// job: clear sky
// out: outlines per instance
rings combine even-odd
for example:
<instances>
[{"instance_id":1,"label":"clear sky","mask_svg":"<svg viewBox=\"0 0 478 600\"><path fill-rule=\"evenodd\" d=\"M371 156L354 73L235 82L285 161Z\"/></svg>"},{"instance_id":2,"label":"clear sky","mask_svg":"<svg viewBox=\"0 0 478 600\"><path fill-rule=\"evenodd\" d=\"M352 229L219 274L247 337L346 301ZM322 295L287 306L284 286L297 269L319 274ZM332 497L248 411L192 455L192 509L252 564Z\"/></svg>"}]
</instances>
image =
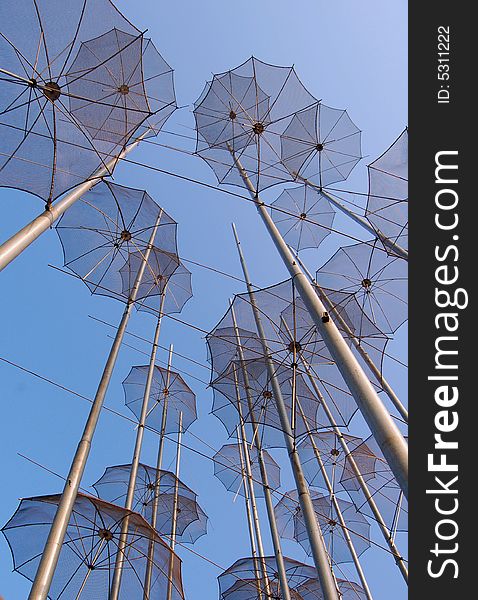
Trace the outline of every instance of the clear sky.
<instances>
[{"instance_id":1,"label":"clear sky","mask_svg":"<svg viewBox=\"0 0 478 600\"><path fill-rule=\"evenodd\" d=\"M173 115L158 140L162 144L192 150L195 142L166 132L194 136L192 105L213 73L232 69L252 55L277 65L294 65L308 91L331 107L347 108L353 121L363 130L363 159L347 181L336 187L363 192L367 191L367 164L385 150L407 124L407 17L405 0L378 0L327 2L323 0L243 0L240 4L214 0L159 3L152 0L123 0L117 4L139 29L147 29L161 53L174 69L177 100L182 108ZM62 265L62 251L55 232L51 230L1 274L0 356L52 379L86 396L93 397L111 342L111 329L91 319L90 315L118 324L124 305L109 299L92 296L84 284L49 267ZM60 492L63 481L18 456L19 452L65 476L89 409L87 402L0 362L1 458L0 524L4 524L15 510L20 497ZM145 189L177 221L180 255L240 277L240 269L229 224L235 220L254 284L268 286L286 278L287 274L250 203L136 166L120 165L115 174L115 182ZM249 552L243 505L214 478L211 462L185 449L181 478L198 493L201 505L210 518L209 533L192 548L224 568ZM226 310L229 296L244 291L238 282L189 264L193 274L194 295L180 318L209 331ZM135 432L130 424L106 412L102 415L83 483L88 491L107 466L130 462ZM212 396L207 369L177 358L176 366L198 379L184 375L197 395L199 418L190 430L217 450L228 438L223 426L210 413ZM215 184L214 174L202 160L169 149L145 144L132 155L132 159ZM370 549L362 559L375 599L391 600L405 599L405 588L391 558L379 549ZM180 547L187 600L216 599L218 568ZM1 189L0 241L5 239L43 209L41 201L24 193ZM199 331L165 319L160 343L165 346L173 342L177 351L206 365L206 344ZM140 351L123 347L105 404L125 413L121 383L132 365L146 364L147 344L128 338ZM20 600L26 597L30 583L12 571L10 552L2 536L0 540L0 594L7 600ZM346 239L331 235L319 251L307 251L303 257L312 270L323 264ZM154 317L134 312L129 331L151 340ZM407 393L404 371L387 362L386 374L402 397ZM388 349L403 359L406 351L406 331L403 327ZM156 438L146 435L144 462L155 464ZM284 545L285 554L305 561L305 554L299 545L287 541ZM292 479L283 453L273 453L283 467L284 492ZM214 452L188 433L183 442L209 455ZM363 237L363 233L339 216L335 227ZM359 416L352 424L352 434L364 432ZM263 195L268 200L276 199L280 190L276 186ZM268 553L271 549L265 518L263 527ZM373 529L374 540L382 544L378 531ZM166 360L166 351L160 350L160 361ZM165 461L166 468L173 459L170 452Z\"/></svg>"}]
</instances>

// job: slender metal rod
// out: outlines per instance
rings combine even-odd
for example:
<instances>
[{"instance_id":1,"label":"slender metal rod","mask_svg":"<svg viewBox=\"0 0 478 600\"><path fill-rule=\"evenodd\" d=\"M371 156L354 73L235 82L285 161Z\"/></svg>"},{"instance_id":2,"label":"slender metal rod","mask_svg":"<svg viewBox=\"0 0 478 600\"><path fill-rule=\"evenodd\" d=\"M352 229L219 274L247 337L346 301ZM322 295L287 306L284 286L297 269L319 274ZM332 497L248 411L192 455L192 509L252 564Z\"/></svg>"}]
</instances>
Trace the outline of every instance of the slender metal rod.
<instances>
[{"instance_id":1,"label":"slender metal rod","mask_svg":"<svg viewBox=\"0 0 478 600\"><path fill-rule=\"evenodd\" d=\"M337 425L333 415L326 401L319 388L311 371L310 366L302 354L299 350L298 354L311 386L323 408L329 422L355 475L370 508L385 540L406 583L408 583L408 572L401 554L393 539L391 534L375 501L374 495L369 488L356 462L344 436Z\"/></svg>"},{"instance_id":2,"label":"slender metal rod","mask_svg":"<svg viewBox=\"0 0 478 600\"><path fill-rule=\"evenodd\" d=\"M36 574L29 596L29 600L46 600L49 593L51 584L58 561L64 539L91 447L92 441L107 391L134 303L136 299L141 282L161 218L161 213L155 224L147 247L143 256L143 261L139 269L114 340L80 441L71 465L62 494Z\"/></svg>"},{"instance_id":3,"label":"slender metal rod","mask_svg":"<svg viewBox=\"0 0 478 600\"><path fill-rule=\"evenodd\" d=\"M244 502L245 506L249 537L250 541L251 553L253 559L254 571L258 600L262 600L263 596L261 586L261 582L263 578L263 574L260 568L259 557L256 540L256 534L254 530L254 523L252 513L250 490L250 481L246 472L246 466L245 468L246 459L244 450L245 448L245 443L240 430L240 426L237 427L238 445L237 444L240 461L242 485L244 496Z\"/></svg>"},{"instance_id":4,"label":"slender metal rod","mask_svg":"<svg viewBox=\"0 0 478 600\"><path fill-rule=\"evenodd\" d=\"M371 431L381 448L405 496L408 497L408 446L403 436L376 392L361 366L333 321L328 314L323 303L295 259L274 223L263 202L261 202L255 189L236 155L231 151L237 168L277 249L292 278L306 308L309 312L355 400Z\"/></svg>"},{"instance_id":5,"label":"slender metal rod","mask_svg":"<svg viewBox=\"0 0 478 600\"><path fill-rule=\"evenodd\" d=\"M408 423L408 412L395 393L393 389L384 377L380 369L377 367L372 359L363 347L356 336L335 306L328 297L324 290L319 285L296 253L295 256L300 266L306 274L312 284L318 291L326 306L345 332L357 351L360 355L374 376L377 382L383 389L405 422Z\"/></svg>"},{"instance_id":6,"label":"slender metal rod","mask_svg":"<svg viewBox=\"0 0 478 600\"><path fill-rule=\"evenodd\" d=\"M152 345L150 358L139 420L137 427L137 431L128 485L127 495L125 503L125 509L129 511L132 510L136 487L136 483L143 441L144 435L144 430L147 416L156 358L161 327L162 315L165 296L165 290L161 296L160 307ZM117 554L111 589L109 600L117 600L120 590L129 526L129 515L123 519L121 534L118 543Z\"/></svg>"},{"instance_id":7,"label":"slender metal rod","mask_svg":"<svg viewBox=\"0 0 478 600\"><path fill-rule=\"evenodd\" d=\"M162 418L156 467L156 476L153 496L151 520L151 526L156 530L157 515L159 504L161 477L161 473L164 449L168 410L168 392L173 353L173 344L170 344L168 358L166 380L166 385L163 391L163 401ZM150 592L152 581L152 573L154 561L154 553L155 543L152 539L149 544L148 555L148 560L146 568L143 600L150 600Z\"/></svg>"},{"instance_id":8,"label":"slender metal rod","mask_svg":"<svg viewBox=\"0 0 478 600\"><path fill-rule=\"evenodd\" d=\"M266 509L273 546L275 559L281 591L284 600L291 600L286 569L276 519L271 490L269 483L268 475L263 456L262 446L260 438L257 434L258 425L255 418L251 389L243 352L242 348L242 344L233 306L231 305L231 313L241 369L248 406L249 415L254 434L254 443L256 447ZM271 594L269 579L266 567L264 563L265 577L265 585L270 596ZM242 408L239 411L239 418L243 423Z\"/></svg>"},{"instance_id":9,"label":"slender metal rod","mask_svg":"<svg viewBox=\"0 0 478 600\"><path fill-rule=\"evenodd\" d=\"M315 456L326 485L332 503L338 518L342 531L344 537L354 563L355 568L360 580L366 596L368 600L373 600L373 598L358 555L351 537L340 506L329 478L319 450L316 444L312 433L309 427L308 420L302 408L300 401L297 398L297 406L307 432L307 435L312 445Z\"/></svg>"},{"instance_id":10,"label":"slender metal rod","mask_svg":"<svg viewBox=\"0 0 478 600\"><path fill-rule=\"evenodd\" d=\"M183 414L180 410L178 420L178 429L177 446L175 472L175 483L172 513L172 517L170 543L171 551L169 563L166 600L172 600L173 583L174 563L176 557L175 553L176 535L177 530L178 510L179 479L180 473L181 446L182 434L182 420Z\"/></svg>"},{"instance_id":11,"label":"slender metal rod","mask_svg":"<svg viewBox=\"0 0 478 600\"><path fill-rule=\"evenodd\" d=\"M311 548L313 560L316 567L324 596L324 600L338 600L339 596L324 539L319 525L317 521L308 486L304 476L301 463L298 455L292 430L280 386L275 373L270 351L268 347L258 308L255 301L255 297L248 271L234 224L233 230L252 309L259 339L262 346L269 379L271 383L285 443L298 492L299 500Z\"/></svg>"},{"instance_id":12,"label":"slender metal rod","mask_svg":"<svg viewBox=\"0 0 478 600\"><path fill-rule=\"evenodd\" d=\"M0 272L6 267L42 234L52 227L53 223L58 220L61 215L86 193L98 183L102 178L111 174L117 162L123 158L133 150L140 142L144 134L127 146L116 156L111 159L102 167L95 172L88 180L76 187L62 198L49 206L43 213L39 215L30 222L6 241L0 245Z\"/></svg>"},{"instance_id":13,"label":"slender metal rod","mask_svg":"<svg viewBox=\"0 0 478 600\"><path fill-rule=\"evenodd\" d=\"M372 227L372 226L367 219L355 213L344 205L327 191L320 186L309 181L301 176L297 175L297 179L317 190L330 201L331 204L358 224L360 225L375 237L376 237L389 249L396 255L408 261L408 251L392 240L379 230Z\"/></svg>"}]
</instances>

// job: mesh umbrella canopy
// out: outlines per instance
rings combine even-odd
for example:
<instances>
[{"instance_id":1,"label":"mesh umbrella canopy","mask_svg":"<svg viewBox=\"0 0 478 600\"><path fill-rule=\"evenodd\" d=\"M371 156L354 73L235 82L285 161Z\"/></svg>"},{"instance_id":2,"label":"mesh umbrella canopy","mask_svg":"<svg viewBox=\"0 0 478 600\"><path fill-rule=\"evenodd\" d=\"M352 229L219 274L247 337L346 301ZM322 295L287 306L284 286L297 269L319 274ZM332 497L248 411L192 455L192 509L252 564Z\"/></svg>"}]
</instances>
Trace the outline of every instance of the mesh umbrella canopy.
<instances>
[{"instance_id":1,"label":"mesh umbrella canopy","mask_svg":"<svg viewBox=\"0 0 478 600\"><path fill-rule=\"evenodd\" d=\"M395 142L378 158L368 166L369 184L369 191L366 210L366 217L374 228L399 245L403 248L408 249L408 129L405 129Z\"/></svg>"},{"instance_id":2,"label":"mesh umbrella canopy","mask_svg":"<svg viewBox=\"0 0 478 600\"><path fill-rule=\"evenodd\" d=\"M282 593L279 581L275 580L266 582L264 578L252 580L238 580L228 591L221 595L221 599L226 600L283 600L284 597ZM289 595L292 600L303 600L301 595L294 589L289 589Z\"/></svg>"},{"instance_id":3,"label":"mesh umbrella canopy","mask_svg":"<svg viewBox=\"0 0 478 600\"><path fill-rule=\"evenodd\" d=\"M149 288L148 294L146 294L135 303L137 310L148 312L154 314L167 314L180 313L188 300L192 298L192 275L180 260L177 267L171 275L167 277L161 272L160 257L156 260L156 254L162 254L157 249L153 249L148 260L148 269L144 276L145 286ZM140 265L138 259L135 264L135 269L136 273ZM162 302L162 295L164 295L164 299Z\"/></svg>"},{"instance_id":4,"label":"mesh umbrella canopy","mask_svg":"<svg viewBox=\"0 0 478 600\"><path fill-rule=\"evenodd\" d=\"M153 574L150 592L152 597L163 597L166 593L170 560L174 557L172 579L172 596L175 600L184 598L182 587L180 560L140 515L93 497L79 493L76 499L49 594L53 600L79 597L94 600L108 597L118 553L119 540L124 520L128 517L128 536L124 554L122 585L119 597L125 599L143 597L144 584L151 542L154 541ZM34 578L61 496L54 495L23 499L15 513L2 530L12 551L15 570L30 580Z\"/></svg>"},{"instance_id":5,"label":"mesh umbrella canopy","mask_svg":"<svg viewBox=\"0 0 478 600\"><path fill-rule=\"evenodd\" d=\"M227 367L230 363L239 359L239 347L242 351L242 355L245 360L259 359L263 358L263 347L256 333L247 331L241 328L237 328L237 333L235 327L219 327L206 336L208 351L208 360L211 366L213 374L220 375Z\"/></svg>"},{"instance_id":6,"label":"mesh umbrella canopy","mask_svg":"<svg viewBox=\"0 0 478 600\"><path fill-rule=\"evenodd\" d=\"M366 316L353 293L341 292L321 288L317 293L330 309L330 314L345 340L360 361L364 361L354 344L352 346L352 339L367 352L377 366L381 368L384 354L389 338L379 330L377 326ZM322 378L328 378L324 372L334 373L339 387L345 387L341 377L334 369L325 367L333 364L333 359L309 312L306 308L301 298L295 298L293 302L281 313L280 318L281 325L279 332L285 343L290 347L294 344L299 357L305 361L317 378L320 372Z\"/></svg>"},{"instance_id":7,"label":"mesh umbrella canopy","mask_svg":"<svg viewBox=\"0 0 478 600\"><path fill-rule=\"evenodd\" d=\"M408 290L408 281L407 262L401 259L387 255L376 240L342 247L317 271L317 280L320 285L333 290L348 293L353 293L363 312L376 327L386 334L393 333L407 320L408 312L407 296Z\"/></svg>"},{"instance_id":8,"label":"mesh umbrella canopy","mask_svg":"<svg viewBox=\"0 0 478 600\"><path fill-rule=\"evenodd\" d=\"M368 518L375 519L351 464L351 457L354 460L388 528L397 530L406 531L408 514L407 503L382 453L373 438L366 441L358 437L345 434L341 434L347 445L351 455L346 455L335 433L328 431L312 433L313 441L308 438L301 441L297 448L302 464L305 477L310 486L327 489L326 485L315 455L314 444L320 455L330 481L336 482L337 490L346 490L357 509Z\"/></svg>"},{"instance_id":9,"label":"mesh umbrella canopy","mask_svg":"<svg viewBox=\"0 0 478 600\"><path fill-rule=\"evenodd\" d=\"M142 83L141 67L142 35L108 0L70 0L66 13L63 0L20 0L16 2L3 2L0 8L0 47L2 76L0 83L0 185L25 190L49 202L89 177L121 149L139 124L151 113ZM136 105L127 104L124 81L114 88L124 77L132 79L137 86ZM93 135L101 129L110 135Z\"/></svg>"},{"instance_id":10,"label":"mesh umbrella canopy","mask_svg":"<svg viewBox=\"0 0 478 600\"><path fill-rule=\"evenodd\" d=\"M142 53L143 41L142 36L136 36L113 28L108 32L82 43L66 75L69 97L70 112L74 119L86 129L93 140L100 140L120 145L125 145L133 132L151 114L143 82L142 63Z\"/></svg>"},{"instance_id":11,"label":"mesh umbrella canopy","mask_svg":"<svg viewBox=\"0 0 478 600\"><path fill-rule=\"evenodd\" d=\"M137 136L150 137L158 134L164 124L177 107L175 95L172 69L157 50L151 39L129 36L129 42L126 34L115 29L100 37L82 44L76 58L67 75L71 111L75 118L87 128L92 138L124 144L135 129ZM105 41L124 49L111 54L110 60L105 57L108 46ZM99 97L86 104L84 97L86 93L91 100L97 93ZM114 61L118 62L116 69L110 64ZM92 101L95 108L95 113L91 107Z\"/></svg>"},{"instance_id":12,"label":"mesh umbrella canopy","mask_svg":"<svg viewBox=\"0 0 478 600\"><path fill-rule=\"evenodd\" d=\"M239 160L257 192L278 183L292 180L291 175L281 162L280 151L280 137L295 113L314 104L316 100L303 86L293 68L270 65L253 57L229 72L214 75L212 81L207 84L194 106L197 134L197 154L206 161L213 170L219 182L244 187L245 183L235 166L235 159Z\"/></svg>"},{"instance_id":13,"label":"mesh umbrella canopy","mask_svg":"<svg viewBox=\"0 0 478 600\"><path fill-rule=\"evenodd\" d=\"M171 472L157 469L140 463L136 480L132 509L142 515L148 522L152 522L153 502L156 492L159 496L156 518L156 529L160 535L168 537L171 533L174 496L176 487L178 491L178 503L176 540L185 543L193 543L207 532L207 516L197 502L197 495ZM108 467L102 477L93 485L99 497L111 503L124 505L127 495L131 464Z\"/></svg>"},{"instance_id":14,"label":"mesh umbrella canopy","mask_svg":"<svg viewBox=\"0 0 478 600\"><path fill-rule=\"evenodd\" d=\"M338 589L341 595L341 600L366 600L367 596L364 591L363 588L356 583L337 578L336 580ZM320 583L319 579L310 579L298 588L298 592L302 600L324 600L323 592Z\"/></svg>"},{"instance_id":15,"label":"mesh umbrella canopy","mask_svg":"<svg viewBox=\"0 0 478 600\"><path fill-rule=\"evenodd\" d=\"M408 531L408 504L400 488L387 463L379 446L372 437L364 441L356 437L349 456L342 456L343 471L340 477L340 482L342 486L348 493L358 510L369 517L374 518L363 492L352 468L350 458L353 458L367 484L387 526L392 531Z\"/></svg>"},{"instance_id":16,"label":"mesh umbrella canopy","mask_svg":"<svg viewBox=\"0 0 478 600\"><path fill-rule=\"evenodd\" d=\"M210 384L215 390L212 413L222 421L229 434L233 435L240 418L238 404L239 402L242 418L245 422L257 427L253 434L259 436L264 446L275 447L282 447L285 443L275 397L265 363L261 361L250 361L244 365L232 363L228 369ZM295 397L305 415L306 423L297 416L294 433L295 437L301 437L309 431L325 425L317 421L318 401L306 384L302 376L298 375L295 379ZM293 395L293 370L275 365L275 375L281 388L282 395L290 422L294 422L292 414L294 410ZM236 383L236 377L239 383L239 399L237 398Z\"/></svg>"},{"instance_id":17,"label":"mesh umbrella canopy","mask_svg":"<svg viewBox=\"0 0 478 600\"><path fill-rule=\"evenodd\" d=\"M180 375L175 372L156 365L153 374L147 412L146 425L157 432L161 432L163 408L167 403L167 415L165 429L166 434L178 432L179 426L179 413L182 412L182 432L186 430L197 417L196 408L196 399L195 395ZM149 366L133 366L123 383L126 405L139 420Z\"/></svg>"},{"instance_id":18,"label":"mesh umbrella canopy","mask_svg":"<svg viewBox=\"0 0 478 600\"><path fill-rule=\"evenodd\" d=\"M284 165L295 178L299 176L305 179L311 180L324 187L347 178L354 167L361 160L361 132L352 121L346 111L329 107L321 103L317 103L296 113L284 131L281 136L281 158Z\"/></svg>"},{"instance_id":19,"label":"mesh umbrella canopy","mask_svg":"<svg viewBox=\"0 0 478 600\"><path fill-rule=\"evenodd\" d=\"M310 490L313 505L316 517L322 531L326 547L333 562L338 563L351 562L352 558L337 513L336 509L330 499L314 491ZM293 490L284 494L274 508L280 535L285 538L294 539L301 545L309 556L312 552L301 508L299 504L297 491ZM359 556L370 547L370 525L368 521L355 507L352 503L342 500L337 500L348 532L352 540L356 551Z\"/></svg>"},{"instance_id":20,"label":"mesh umbrella canopy","mask_svg":"<svg viewBox=\"0 0 478 600\"><path fill-rule=\"evenodd\" d=\"M253 558L241 558L219 576L218 581L220 593L220 597L225 600L247 600L248 598L255 599L259 597L256 580L255 562ZM317 573L315 568L290 558L284 557L284 564L290 591L293 593L304 583L310 579L316 577ZM279 588L279 579L277 571L276 560L273 556L264 557L264 562L268 581L272 590L277 592ZM266 582L260 578L261 590L263 593L266 588ZM232 595L240 592L241 588L246 589L246 595ZM300 600L300 596L296 595L292 598ZM281 596L274 596L280 600Z\"/></svg>"},{"instance_id":21,"label":"mesh umbrella canopy","mask_svg":"<svg viewBox=\"0 0 478 600\"><path fill-rule=\"evenodd\" d=\"M305 185L284 190L272 204L271 214L274 221L286 243L298 252L307 248L318 248L330 232L335 216L335 212L328 200L322 193L309 186Z\"/></svg>"},{"instance_id":22,"label":"mesh umbrella canopy","mask_svg":"<svg viewBox=\"0 0 478 600\"><path fill-rule=\"evenodd\" d=\"M169 254L163 255L153 254L147 273L160 263L164 277L168 277L176 270L178 263L170 258L177 255L176 236L177 223L144 191L126 187L104 181L97 185L64 213L56 227L64 251L64 265L81 278L92 293L127 301L135 278L138 253L143 256L150 243L151 237L155 229L154 245L158 249ZM148 292L147 288L143 286L143 293ZM125 283L125 270L127 275Z\"/></svg>"},{"instance_id":23,"label":"mesh umbrella canopy","mask_svg":"<svg viewBox=\"0 0 478 600\"><path fill-rule=\"evenodd\" d=\"M214 473L228 491L244 496L244 479L246 471L242 468L241 457L243 454L242 448L237 444L227 444L222 446L220 450L213 456L214 468ZM262 457L268 477L268 481L269 487L273 490L280 488L280 467L267 451L262 451ZM251 468L255 494L256 497L263 497L263 489L260 483L262 479L260 469L258 452L256 447L252 445L249 449Z\"/></svg>"}]
</instances>

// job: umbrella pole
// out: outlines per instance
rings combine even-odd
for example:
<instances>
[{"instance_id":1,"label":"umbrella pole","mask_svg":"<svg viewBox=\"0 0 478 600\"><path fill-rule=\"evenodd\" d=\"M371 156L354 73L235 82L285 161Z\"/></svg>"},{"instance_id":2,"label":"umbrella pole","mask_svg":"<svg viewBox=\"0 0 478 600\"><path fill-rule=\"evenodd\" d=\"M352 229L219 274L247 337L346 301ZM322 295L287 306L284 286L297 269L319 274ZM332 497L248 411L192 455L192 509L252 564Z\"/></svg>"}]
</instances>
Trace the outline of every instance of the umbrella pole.
<instances>
[{"instance_id":1,"label":"umbrella pole","mask_svg":"<svg viewBox=\"0 0 478 600\"><path fill-rule=\"evenodd\" d=\"M29 600L46 600L48 595L60 554L68 525L89 454L93 438L106 394L116 362L132 309L137 296L161 217L161 213L153 229L147 248L144 253L143 261L139 269L105 366L82 436L77 448L48 537L29 596Z\"/></svg>"},{"instance_id":2,"label":"umbrella pole","mask_svg":"<svg viewBox=\"0 0 478 600\"><path fill-rule=\"evenodd\" d=\"M307 419L300 402L297 398L297 405L298 409L307 431L307 435L312 445L315 456L329 493L331 501L334 507L336 513L346 542L353 560L355 568L360 580L366 596L368 600L373 600L371 592L357 553L344 518L338 501L324 465L321 455L310 430Z\"/></svg>"},{"instance_id":3,"label":"umbrella pole","mask_svg":"<svg viewBox=\"0 0 478 600\"><path fill-rule=\"evenodd\" d=\"M111 159L102 167L95 172L88 180L76 187L62 198L48 207L43 213L39 215L30 222L6 241L0 245L0 272L17 257L42 234L53 226L54 222L58 220L62 214L86 193L105 177L110 175L114 168L117 162L123 158L133 150L139 144L144 134L136 140L124 148L118 155Z\"/></svg>"},{"instance_id":4,"label":"umbrella pole","mask_svg":"<svg viewBox=\"0 0 478 600\"><path fill-rule=\"evenodd\" d=\"M405 422L408 423L408 412L397 396L394 391L372 359L361 345L359 340L333 304L323 290L312 276L297 254L294 255L296 259L313 286L317 289L320 295L328 308L354 345L354 347L360 355L374 376L377 382L383 389Z\"/></svg>"},{"instance_id":5,"label":"umbrella pole","mask_svg":"<svg viewBox=\"0 0 478 600\"><path fill-rule=\"evenodd\" d=\"M263 544L255 493L251 463L246 431L242 411L240 395L239 384L236 371L234 371L234 375L238 412L239 410L240 425L238 429L244 457L242 455L240 450L241 463L245 462L250 498L254 520L254 527L257 543L262 575L266 596L269 600L272 597ZM266 501L268 517L270 509L273 523L271 526L271 536L273 537L274 547L279 549L276 555L276 563L278 563L278 571L285 577L285 581L287 581L286 573L275 517L268 479L268 474L263 459L262 449L260 441L256 439L256 446L261 474L264 490L264 494L268 493L269 499ZM243 368L243 354L239 339L238 344L241 366ZM252 402L248 400L250 414L254 424L254 432L255 430L255 421L252 411ZM236 337L239 334L235 323L235 316L233 316ZM244 369L244 377L247 378L247 374ZM232 313L234 312L231 306Z\"/></svg>"},{"instance_id":6,"label":"umbrella pole","mask_svg":"<svg viewBox=\"0 0 478 600\"><path fill-rule=\"evenodd\" d=\"M361 226L371 234L379 239L385 247L390 250L396 255L408 261L408 251L403 248L398 244L394 242L379 230L372 227L367 219L355 213L344 205L337 199L319 185L313 183L297 174L297 179L317 190L325 197L328 199L331 204L354 221Z\"/></svg>"},{"instance_id":7,"label":"umbrella pole","mask_svg":"<svg viewBox=\"0 0 478 600\"><path fill-rule=\"evenodd\" d=\"M254 566L254 572L257 590L258 600L262 600L261 580L263 579L264 575L261 571L259 563L259 559L263 560L264 556L263 551L258 552L256 543L257 535L257 524L252 515L252 505L251 498L254 493L252 486L252 482L249 478L248 471L246 473L246 461L251 458L246 455L246 445L239 426L237 427L238 445L238 450L240 461L242 485L244 494L244 499L251 550Z\"/></svg>"},{"instance_id":8,"label":"umbrella pole","mask_svg":"<svg viewBox=\"0 0 478 600\"><path fill-rule=\"evenodd\" d=\"M145 386L140 416L138 424L132 463L129 478L127 495L125 503L125 509L131 512L132 508L143 441L145 424L147 415L153 378L159 338L161 326L162 314L165 296L165 289L161 296L160 307L153 340L147 376ZM127 515L122 524L122 528L118 545L117 556L109 600L117 600L120 590L124 559L124 551L126 546L129 526L129 518Z\"/></svg>"},{"instance_id":9,"label":"umbrella pole","mask_svg":"<svg viewBox=\"0 0 478 600\"><path fill-rule=\"evenodd\" d=\"M160 435L156 468L156 475L152 507L151 522L151 526L156 529L158 506L159 502L160 488L161 472L164 449L164 445L166 429L168 409L168 395L164 393L164 398L162 414L162 419ZM150 600L150 591L152 580L152 572L154 561L154 547L155 543L152 539L149 544L148 557L146 568L143 600ZM170 344L169 350L167 370L166 389L168 389L170 380L170 371L172 362L173 350L173 345Z\"/></svg>"},{"instance_id":10,"label":"umbrella pole","mask_svg":"<svg viewBox=\"0 0 478 600\"><path fill-rule=\"evenodd\" d=\"M403 436L384 405L335 324L330 318L323 304L286 244L254 187L240 161L231 149L234 162L279 253L292 278L297 289L318 330L327 346L369 427L380 446L405 496L408 497L408 446Z\"/></svg>"},{"instance_id":11,"label":"umbrella pole","mask_svg":"<svg viewBox=\"0 0 478 600\"><path fill-rule=\"evenodd\" d=\"M180 411L178 421L178 429L177 446L175 472L175 483L173 505L170 544L171 551L170 555L168 575L166 600L172 600L174 566L175 556L175 550L177 526L178 512L178 499L179 485L180 465L181 451L182 429L182 411Z\"/></svg>"},{"instance_id":12,"label":"umbrella pole","mask_svg":"<svg viewBox=\"0 0 478 600\"><path fill-rule=\"evenodd\" d=\"M258 425L255 418L253 410L253 403L250 390L249 380L242 349L242 345L233 307L231 302L231 313L236 340L239 358L244 381L249 413L254 434L254 442L256 446L263 490L275 558L283 600L291 600L287 576L275 514L270 486L269 485L267 470L263 459L262 446L260 438L257 434L257 429ZM263 562L263 567L265 574L265 581L269 595L271 595L269 579L267 573L266 566ZM239 416L241 421L243 421L241 408L239 411Z\"/></svg>"},{"instance_id":13,"label":"umbrella pole","mask_svg":"<svg viewBox=\"0 0 478 600\"><path fill-rule=\"evenodd\" d=\"M321 404L332 428L339 442L346 457L350 464L370 508L386 542L406 583L408 583L408 571L406 567L402 556L398 549L374 499L374 495L370 490L353 456L343 435L335 421L326 401L317 385L308 363L299 350L298 354L312 388Z\"/></svg>"},{"instance_id":14,"label":"umbrella pole","mask_svg":"<svg viewBox=\"0 0 478 600\"><path fill-rule=\"evenodd\" d=\"M233 229L242 268L248 292L259 338L262 345L269 378L271 383L285 442L298 492L300 504L304 518L313 558L324 595L324 600L338 600L338 593L331 567L330 561L321 530L317 522L309 490L303 472L302 467L295 444L294 437L279 383L275 374L259 311L255 302L255 297L247 268L234 225Z\"/></svg>"}]
</instances>

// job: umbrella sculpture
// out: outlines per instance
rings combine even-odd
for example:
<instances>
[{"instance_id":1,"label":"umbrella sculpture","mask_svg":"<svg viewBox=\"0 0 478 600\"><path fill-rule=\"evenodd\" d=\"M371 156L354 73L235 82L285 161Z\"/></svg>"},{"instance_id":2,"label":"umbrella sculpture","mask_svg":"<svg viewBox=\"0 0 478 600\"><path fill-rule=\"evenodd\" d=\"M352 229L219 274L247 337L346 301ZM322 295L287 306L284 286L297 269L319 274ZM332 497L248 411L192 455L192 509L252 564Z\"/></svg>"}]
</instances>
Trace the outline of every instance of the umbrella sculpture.
<instances>
[{"instance_id":1,"label":"umbrella sculpture","mask_svg":"<svg viewBox=\"0 0 478 600\"><path fill-rule=\"evenodd\" d=\"M107 597L110 589L112 575L118 552L118 543L123 521L128 518L128 545L124 552L125 565L123 586L121 592L121 599L143 597L145 573L148 561L151 561L154 574L153 594L161 597L167 587L168 571L173 552L140 515L79 492L69 521L65 540L62 545L58 565L49 595L51 599L78 598L96 600L101 597ZM14 560L15 570L30 580L34 577L60 498L59 494L23 499L16 512L2 530L11 548ZM173 599L178 600L184 598L182 587L180 559L176 557L173 575ZM154 556L149 555L150 541L154 541Z\"/></svg>"}]
</instances>

